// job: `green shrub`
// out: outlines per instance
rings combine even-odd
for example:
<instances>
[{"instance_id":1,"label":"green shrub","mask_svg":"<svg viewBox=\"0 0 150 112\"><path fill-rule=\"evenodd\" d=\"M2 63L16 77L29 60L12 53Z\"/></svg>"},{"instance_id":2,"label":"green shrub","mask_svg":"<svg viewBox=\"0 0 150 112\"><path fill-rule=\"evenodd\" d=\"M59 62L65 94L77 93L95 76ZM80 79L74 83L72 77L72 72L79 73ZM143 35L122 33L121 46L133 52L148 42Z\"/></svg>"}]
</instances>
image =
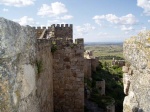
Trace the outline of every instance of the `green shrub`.
<instances>
[{"instance_id":1,"label":"green shrub","mask_svg":"<svg viewBox=\"0 0 150 112\"><path fill-rule=\"evenodd\" d=\"M110 65L106 62L103 63L98 66L100 67L97 67L96 71L93 71L92 74L92 91L93 89L91 96L90 100L91 100L99 105L99 107L103 108L104 109L105 109L107 105L108 105L114 101L115 101L116 110L117 112L121 112L123 108L122 106L123 104L124 94L123 89L122 76L123 72L122 74L122 68L117 66L108 66ZM98 92L98 91L95 87L96 80L97 81L101 81L99 80L104 79L106 82L105 89L106 93L104 94L107 96L101 96Z\"/></svg>"},{"instance_id":2,"label":"green shrub","mask_svg":"<svg viewBox=\"0 0 150 112\"><path fill-rule=\"evenodd\" d=\"M51 49L52 54L53 53L57 50L57 46L54 44L52 44Z\"/></svg>"}]
</instances>

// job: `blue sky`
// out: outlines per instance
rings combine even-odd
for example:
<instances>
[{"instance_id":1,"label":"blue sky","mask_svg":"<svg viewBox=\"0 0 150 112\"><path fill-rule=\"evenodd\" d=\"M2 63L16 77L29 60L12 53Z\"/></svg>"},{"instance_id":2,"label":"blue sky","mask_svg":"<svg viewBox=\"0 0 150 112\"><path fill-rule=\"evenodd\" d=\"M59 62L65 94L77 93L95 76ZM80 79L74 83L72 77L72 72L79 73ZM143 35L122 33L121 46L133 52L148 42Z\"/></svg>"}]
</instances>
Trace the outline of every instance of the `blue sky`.
<instances>
[{"instance_id":1,"label":"blue sky","mask_svg":"<svg viewBox=\"0 0 150 112\"><path fill-rule=\"evenodd\" d=\"M134 35L136 35L141 31L150 29L150 0L0 0L0 16L14 21L20 23L21 25L40 26L49 26L52 24L73 24L73 25L74 31L73 29L74 38L84 38L85 42L121 42L130 37Z\"/></svg>"}]
</instances>

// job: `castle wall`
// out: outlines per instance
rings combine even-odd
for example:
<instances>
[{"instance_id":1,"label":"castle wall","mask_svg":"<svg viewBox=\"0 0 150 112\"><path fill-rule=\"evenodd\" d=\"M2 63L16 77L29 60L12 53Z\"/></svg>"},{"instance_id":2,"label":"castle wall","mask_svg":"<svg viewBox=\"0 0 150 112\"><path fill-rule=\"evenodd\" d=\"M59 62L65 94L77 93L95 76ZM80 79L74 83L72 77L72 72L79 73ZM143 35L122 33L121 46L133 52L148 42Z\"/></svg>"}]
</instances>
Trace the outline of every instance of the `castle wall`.
<instances>
[{"instance_id":1,"label":"castle wall","mask_svg":"<svg viewBox=\"0 0 150 112\"><path fill-rule=\"evenodd\" d=\"M53 54L53 64L54 72L53 77L54 99L54 111L59 112L84 112L84 61L83 54L84 50L83 39L77 39L76 42L76 44L73 44L59 45L57 49Z\"/></svg>"},{"instance_id":2,"label":"castle wall","mask_svg":"<svg viewBox=\"0 0 150 112\"><path fill-rule=\"evenodd\" d=\"M91 77L92 71L91 73L92 69L91 66L92 68L91 63L91 59L84 59L84 76L87 78L91 78Z\"/></svg>"},{"instance_id":3,"label":"castle wall","mask_svg":"<svg viewBox=\"0 0 150 112\"><path fill-rule=\"evenodd\" d=\"M99 62L99 58L94 58L96 59L91 59L91 61L92 71L96 71L97 66L98 68Z\"/></svg>"},{"instance_id":4,"label":"castle wall","mask_svg":"<svg viewBox=\"0 0 150 112\"><path fill-rule=\"evenodd\" d=\"M38 39L37 42L37 54L36 65L38 70L37 73L37 78L36 76L37 81L36 83L37 87L36 94L38 98L40 110L40 112L53 112L53 57L51 51L51 41L46 39Z\"/></svg>"}]
</instances>

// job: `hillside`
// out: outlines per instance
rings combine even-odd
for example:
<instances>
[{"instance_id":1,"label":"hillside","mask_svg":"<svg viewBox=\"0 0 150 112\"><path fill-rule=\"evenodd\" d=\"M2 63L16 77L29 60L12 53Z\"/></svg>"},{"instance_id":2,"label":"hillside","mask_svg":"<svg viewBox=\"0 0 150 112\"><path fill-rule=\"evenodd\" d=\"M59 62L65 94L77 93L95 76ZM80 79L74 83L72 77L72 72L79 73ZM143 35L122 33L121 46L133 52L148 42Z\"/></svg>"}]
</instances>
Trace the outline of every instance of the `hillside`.
<instances>
[{"instance_id":1,"label":"hillside","mask_svg":"<svg viewBox=\"0 0 150 112\"><path fill-rule=\"evenodd\" d=\"M86 44L85 47L86 50L92 50L94 56L98 56L100 58L100 62L99 65L96 70L92 72L92 81L88 79L85 80L88 85L89 90L91 91L91 95L89 100L96 103L97 104L99 108L103 109L103 111L101 112L108 110L108 107L111 105L115 105L115 111L118 112L122 112L123 110L123 98L124 100L123 86L122 77L123 79L122 72L122 67L116 66L111 66L111 63L110 63L113 58L118 59L123 59L123 50L122 43L98 43L94 44ZM105 80L105 95L100 95L98 91L101 91L102 91L102 88L99 90L99 88L96 88L96 85L97 81L103 81L101 80ZM90 110L86 112L94 112ZM111 112L113 109L112 108L111 106Z\"/></svg>"}]
</instances>

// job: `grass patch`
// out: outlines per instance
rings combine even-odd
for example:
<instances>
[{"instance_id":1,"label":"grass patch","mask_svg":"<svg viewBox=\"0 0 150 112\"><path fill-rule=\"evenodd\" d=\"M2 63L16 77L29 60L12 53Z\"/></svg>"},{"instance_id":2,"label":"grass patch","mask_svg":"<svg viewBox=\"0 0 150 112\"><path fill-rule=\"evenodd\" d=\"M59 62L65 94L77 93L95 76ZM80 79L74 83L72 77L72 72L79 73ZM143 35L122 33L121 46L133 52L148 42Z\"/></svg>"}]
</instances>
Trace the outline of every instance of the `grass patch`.
<instances>
[{"instance_id":1,"label":"grass patch","mask_svg":"<svg viewBox=\"0 0 150 112\"><path fill-rule=\"evenodd\" d=\"M36 60L36 65L38 77L39 79L40 75L40 74L43 70L43 65L42 60Z\"/></svg>"}]
</instances>

